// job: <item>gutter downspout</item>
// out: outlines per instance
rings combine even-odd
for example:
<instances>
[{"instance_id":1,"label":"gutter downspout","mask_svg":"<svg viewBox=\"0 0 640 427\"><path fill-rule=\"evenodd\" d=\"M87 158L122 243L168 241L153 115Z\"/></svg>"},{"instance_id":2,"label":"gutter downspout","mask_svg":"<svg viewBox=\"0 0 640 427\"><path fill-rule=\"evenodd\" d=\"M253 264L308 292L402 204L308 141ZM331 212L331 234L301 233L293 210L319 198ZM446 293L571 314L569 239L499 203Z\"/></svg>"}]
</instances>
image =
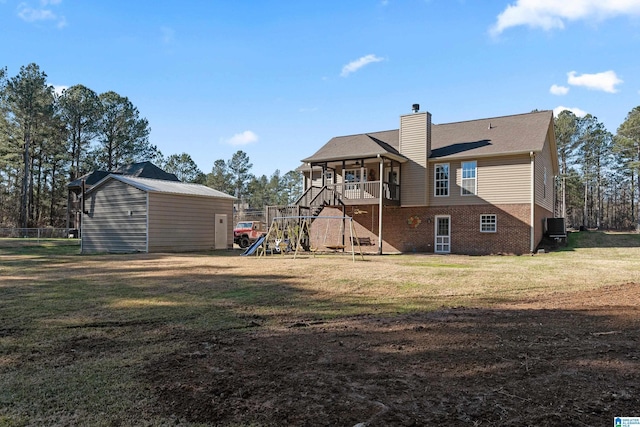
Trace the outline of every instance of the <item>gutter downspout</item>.
<instances>
[{"instance_id":1,"label":"gutter downspout","mask_svg":"<svg viewBox=\"0 0 640 427\"><path fill-rule=\"evenodd\" d=\"M380 159L379 176L380 180L379 189L379 204L378 208L379 212L378 219L379 224L378 231L378 255L382 255L382 247L383 237L382 233L383 227L382 228L383 210L383 193L384 187L383 183L384 173L384 159L378 153L377 157Z\"/></svg>"},{"instance_id":2,"label":"gutter downspout","mask_svg":"<svg viewBox=\"0 0 640 427\"><path fill-rule=\"evenodd\" d=\"M535 228L534 224L535 220L535 153L532 151L529 153L531 161L531 196L530 229L530 252L534 254L535 248Z\"/></svg>"}]
</instances>

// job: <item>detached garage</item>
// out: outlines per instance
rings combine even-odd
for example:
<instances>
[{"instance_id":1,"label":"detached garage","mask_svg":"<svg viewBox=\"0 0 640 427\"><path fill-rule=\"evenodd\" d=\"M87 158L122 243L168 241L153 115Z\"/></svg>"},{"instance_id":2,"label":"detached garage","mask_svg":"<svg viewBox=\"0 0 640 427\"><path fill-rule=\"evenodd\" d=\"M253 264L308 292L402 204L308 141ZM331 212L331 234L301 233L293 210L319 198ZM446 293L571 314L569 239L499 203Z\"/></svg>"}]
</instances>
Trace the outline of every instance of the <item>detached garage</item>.
<instances>
[{"instance_id":1,"label":"detached garage","mask_svg":"<svg viewBox=\"0 0 640 427\"><path fill-rule=\"evenodd\" d=\"M189 251L232 248L233 242L233 203L236 198L203 185L170 181L110 174L86 192L81 237L81 253L111 252L115 253L144 252Z\"/></svg>"}]
</instances>

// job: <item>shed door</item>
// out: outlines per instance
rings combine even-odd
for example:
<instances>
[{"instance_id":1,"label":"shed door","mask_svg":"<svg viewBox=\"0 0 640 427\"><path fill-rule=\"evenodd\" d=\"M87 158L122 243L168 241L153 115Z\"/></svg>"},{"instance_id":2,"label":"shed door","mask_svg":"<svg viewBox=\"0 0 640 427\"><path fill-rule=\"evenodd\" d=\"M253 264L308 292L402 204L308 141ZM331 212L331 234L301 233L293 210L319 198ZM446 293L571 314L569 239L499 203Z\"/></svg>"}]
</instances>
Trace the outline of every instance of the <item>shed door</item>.
<instances>
[{"instance_id":1,"label":"shed door","mask_svg":"<svg viewBox=\"0 0 640 427\"><path fill-rule=\"evenodd\" d=\"M215 214L215 249L227 249L227 229L228 231L227 222L227 214Z\"/></svg>"}]
</instances>

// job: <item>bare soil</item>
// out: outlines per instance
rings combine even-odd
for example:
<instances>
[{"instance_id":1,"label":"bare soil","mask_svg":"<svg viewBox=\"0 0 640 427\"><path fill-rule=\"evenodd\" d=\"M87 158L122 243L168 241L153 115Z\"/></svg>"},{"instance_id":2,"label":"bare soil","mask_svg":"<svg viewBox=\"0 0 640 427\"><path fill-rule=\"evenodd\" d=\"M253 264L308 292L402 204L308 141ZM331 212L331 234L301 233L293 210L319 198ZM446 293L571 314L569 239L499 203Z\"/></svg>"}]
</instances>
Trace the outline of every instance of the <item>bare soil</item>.
<instances>
[{"instance_id":1,"label":"bare soil","mask_svg":"<svg viewBox=\"0 0 640 427\"><path fill-rule=\"evenodd\" d=\"M175 338L188 343L188 349L150 362L141 376L158 400L148 411L164 417L213 425L414 426L457 425L490 426L611 426L615 416L640 415L640 283L629 283L581 293L558 293L522 303L491 308L448 307L433 312L387 317L368 315L319 323L295 318L277 328L263 326L261 317L251 318L247 329L209 333L174 330Z\"/></svg>"}]
</instances>

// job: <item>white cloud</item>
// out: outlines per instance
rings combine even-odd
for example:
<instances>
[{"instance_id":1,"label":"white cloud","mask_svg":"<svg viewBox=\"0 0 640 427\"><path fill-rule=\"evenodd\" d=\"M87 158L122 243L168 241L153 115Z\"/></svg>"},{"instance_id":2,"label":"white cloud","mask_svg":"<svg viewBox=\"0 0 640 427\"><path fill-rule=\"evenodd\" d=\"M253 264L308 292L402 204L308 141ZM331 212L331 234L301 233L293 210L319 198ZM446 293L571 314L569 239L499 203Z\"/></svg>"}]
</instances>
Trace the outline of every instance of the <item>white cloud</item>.
<instances>
[{"instance_id":1,"label":"white cloud","mask_svg":"<svg viewBox=\"0 0 640 427\"><path fill-rule=\"evenodd\" d=\"M226 144L234 146L241 146L250 144L258 141L258 137L253 131L248 130L241 133L236 134L229 139L222 141Z\"/></svg>"},{"instance_id":2,"label":"white cloud","mask_svg":"<svg viewBox=\"0 0 640 427\"><path fill-rule=\"evenodd\" d=\"M540 28L544 30L563 29L566 21L587 20L602 20L621 15L640 15L640 0L520 0L516 0L514 4L508 5L506 9L498 15L496 23L491 27L490 32L495 37L508 28L524 25L533 28Z\"/></svg>"},{"instance_id":3,"label":"white cloud","mask_svg":"<svg viewBox=\"0 0 640 427\"><path fill-rule=\"evenodd\" d=\"M62 92L70 87L63 85L52 85L54 89L54 91L58 96L62 95Z\"/></svg>"},{"instance_id":4,"label":"white cloud","mask_svg":"<svg viewBox=\"0 0 640 427\"><path fill-rule=\"evenodd\" d=\"M568 87L556 85L557 84L553 84L550 88L550 92L551 94L560 96L565 95L569 92L570 89Z\"/></svg>"},{"instance_id":5,"label":"white cloud","mask_svg":"<svg viewBox=\"0 0 640 427\"><path fill-rule=\"evenodd\" d=\"M559 107L554 108L553 113L554 111L554 116L558 116L562 111L567 110L573 113L578 117L583 117L589 114L585 111L579 108L575 107L571 108L572 107L557 106Z\"/></svg>"},{"instance_id":6,"label":"white cloud","mask_svg":"<svg viewBox=\"0 0 640 427\"><path fill-rule=\"evenodd\" d=\"M22 19L27 22L31 22L45 20L51 20L56 19L56 15L50 10L44 9L35 9L30 7L25 3L21 3L18 7L18 16Z\"/></svg>"},{"instance_id":7,"label":"white cloud","mask_svg":"<svg viewBox=\"0 0 640 427\"><path fill-rule=\"evenodd\" d=\"M50 21L55 21L57 28L64 28L67 24L65 16L56 14L53 10L46 7L51 6L58 6L62 0L40 0L39 7L32 7L28 4L24 2L18 4L18 15L23 21L27 22Z\"/></svg>"},{"instance_id":8,"label":"white cloud","mask_svg":"<svg viewBox=\"0 0 640 427\"><path fill-rule=\"evenodd\" d=\"M600 90L605 92L614 93L618 91L615 86L624 82L618 77L614 71L610 70L604 72L592 74L585 74L579 75L574 71L567 73L568 79L568 84L576 86L583 86L591 90Z\"/></svg>"},{"instance_id":9,"label":"white cloud","mask_svg":"<svg viewBox=\"0 0 640 427\"><path fill-rule=\"evenodd\" d=\"M354 72L367 65L371 63L380 62L384 60L384 58L380 58L373 54L369 54L349 63L343 67L340 76L345 77Z\"/></svg>"}]
</instances>

